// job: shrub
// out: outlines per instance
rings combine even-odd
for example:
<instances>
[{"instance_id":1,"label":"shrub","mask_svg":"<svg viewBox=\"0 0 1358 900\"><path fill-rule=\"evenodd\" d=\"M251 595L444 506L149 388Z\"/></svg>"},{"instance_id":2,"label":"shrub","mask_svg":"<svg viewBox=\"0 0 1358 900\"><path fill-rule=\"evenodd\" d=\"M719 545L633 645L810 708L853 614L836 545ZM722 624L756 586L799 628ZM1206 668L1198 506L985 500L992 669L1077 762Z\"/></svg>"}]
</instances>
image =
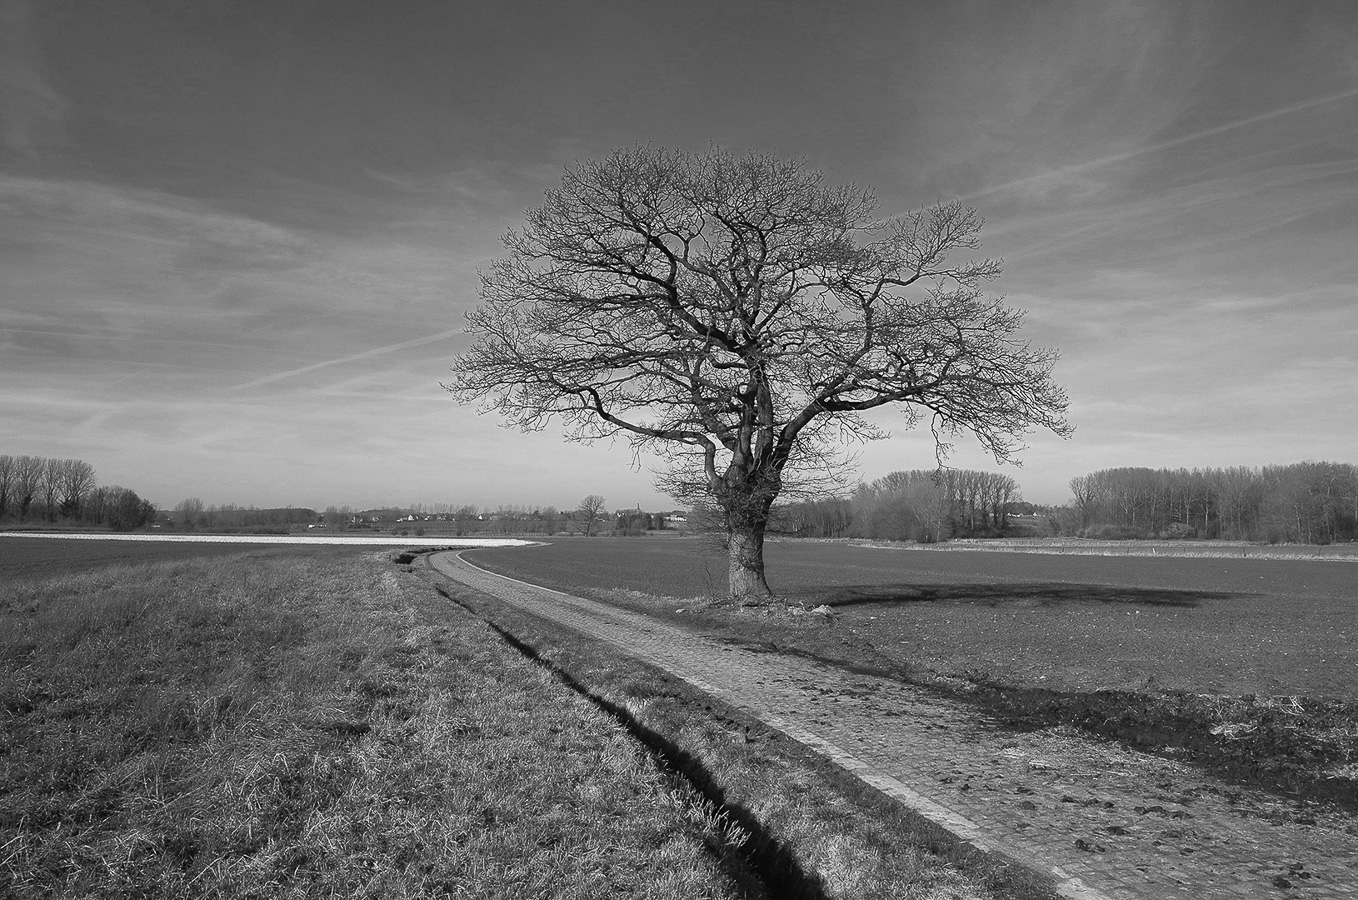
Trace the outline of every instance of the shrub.
<instances>
[{"instance_id":1,"label":"shrub","mask_svg":"<svg viewBox=\"0 0 1358 900\"><path fill-rule=\"evenodd\" d=\"M1145 534L1142 530L1118 525L1105 524L1100 526L1091 526L1082 530L1079 536L1085 538L1103 540L1132 540L1144 538Z\"/></svg>"}]
</instances>

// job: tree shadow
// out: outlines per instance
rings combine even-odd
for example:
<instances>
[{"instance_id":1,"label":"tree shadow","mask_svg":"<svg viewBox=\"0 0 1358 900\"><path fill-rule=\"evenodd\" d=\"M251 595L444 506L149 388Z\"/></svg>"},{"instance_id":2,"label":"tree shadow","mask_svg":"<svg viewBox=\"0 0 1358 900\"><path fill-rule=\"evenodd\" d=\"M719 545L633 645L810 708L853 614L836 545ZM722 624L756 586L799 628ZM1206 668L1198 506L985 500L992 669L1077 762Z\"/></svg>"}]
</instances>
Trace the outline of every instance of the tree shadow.
<instances>
[{"instance_id":1,"label":"tree shadow","mask_svg":"<svg viewBox=\"0 0 1358 900\"><path fill-rule=\"evenodd\" d=\"M1026 582L934 585L902 584L844 586L817 593L817 601L831 607L846 607L860 605L886 605L910 603L955 603L990 606L1032 606L1049 607L1067 605L1108 604L1136 604L1161 607L1195 608L1203 601L1229 599L1238 595L1233 593L1192 590L1144 588L1090 584L1054 583L1030 583Z\"/></svg>"}]
</instances>

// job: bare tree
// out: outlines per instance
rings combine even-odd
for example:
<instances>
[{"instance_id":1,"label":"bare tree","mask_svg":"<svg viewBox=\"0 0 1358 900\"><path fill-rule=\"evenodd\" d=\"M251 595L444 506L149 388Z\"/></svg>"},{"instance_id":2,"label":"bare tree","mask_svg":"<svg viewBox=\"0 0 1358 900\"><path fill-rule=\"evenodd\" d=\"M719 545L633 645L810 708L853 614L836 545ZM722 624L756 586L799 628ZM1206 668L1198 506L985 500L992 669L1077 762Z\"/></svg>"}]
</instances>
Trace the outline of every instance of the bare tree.
<instances>
[{"instance_id":1,"label":"bare tree","mask_svg":"<svg viewBox=\"0 0 1358 900\"><path fill-rule=\"evenodd\" d=\"M14 490L16 463L15 457L7 454L0 454L0 520L5 516Z\"/></svg>"},{"instance_id":2,"label":"bare tree","mask_svg":"<svg viewBox=\"0 0 1358 900\"><path fill-rule=\"evenodd\" d=\"M606 500L599 495L591 494L583 498L574 513L575 520L584 530L587 537L592 536L593 528L606 516Z\"/></svg>"},{"instance_id":3,"label":"bare tree","mask_svg":"<svg viewBox=\"0 0 1358 900\"><path fill-rule=\"evenodd\" d=\"M182 530L192 530L199 524L204 512L204 505L200 498L192 497L181 500L174 508L174 520L176 527Z\"/></svg>"},{"instance_id":4,"label":"bare tree","mask_svg":"<svg viewBox=\"0 0 1358 900\"><path fill-rule=\"evenodd\" d=\"M156 516L156 508L148 501L140 497L132 490L114 485L101 490L103 494L100 503L103 521L115 531L128 531L142 527L153 522Z\"/></svg>"},{"instance_id":5,"label":"bare tree","mask_svg":"<svg viewBox=\"0 0 1358 900\"><path fill-rule=\"evenodd\" d=\"M20 456L15 458L14 482L14 496L18 506L19 518L27 518L33 502L39 492L45 468L45 461L43 457L29 456Z\"/></svg>"},{"instance_id":6,"label":"bare tree","mask_svg":"<svg viewBox=\"0 0 1358 900\"><path fill-rule=\"evenodd\" d=\"M1094 479L1084 475L1080 475L1071 479L1069 483L1072 494L1072 504L1079 516L1079 528L1083 528L1090 524L1092 518L1095 501L1095 491L1096 485Z\"/></svg>"},{"instance_id":7,"label":"bare tree","mask_svg":"<svg viewBox=\"0 0 1358 900\"><path fill-rule=\"evenodd\" d=\"M43 504L44 516L50 520L55 520L59 508L57 502L60 491L64 464L63 460L52 458L43 458L38 485L38 492Z\"/></svg>"},{"instance_id":8,"label":"bare tree","mask_svg":"<svg viewBox=\"0 0 1358 900\"><path fill-rule=\"evenodd\" d=\"M95 485L95 473L93 467L87 462L76 459L61 460L59 468L59 502L61 515L68 518L78 518L82 513L82 507L87 496Z\"/></svg>"},{"instance_id":9,"label":"bare tree","mask_svg":"<svg viewBox=\"0 0 1358 900\"><path fill-rule=\"evenodd\" d=\"M764 574L763 542L773 500L809 472L832 473L846 464L844 441L887 437L861 414L894 404L912 425L928 419L940 458L950 450L949 438L968 430L1000 461L1007 460L1034 426L1067 435L1066 395L1050 378L1056 354L1017 339L1022 314L983 294L979 285L1000 273L998 261L951 262L951 253L977 249L982 222L974 210L954 201L883 220L871 192L852 186L832 187L803 163L754 153L737 157L714 147L702 155L640 146L575 165L520 229L505 236L507 254L481 276L481 306L467 316L474 344L454 361L450 391L529 430L560 416L571 440L627 435L637 450L655 450L668 459L674 487L705 491L722 515L729 549L731 597L755 603L771 595Z\"/></svg>"}]
</instances>

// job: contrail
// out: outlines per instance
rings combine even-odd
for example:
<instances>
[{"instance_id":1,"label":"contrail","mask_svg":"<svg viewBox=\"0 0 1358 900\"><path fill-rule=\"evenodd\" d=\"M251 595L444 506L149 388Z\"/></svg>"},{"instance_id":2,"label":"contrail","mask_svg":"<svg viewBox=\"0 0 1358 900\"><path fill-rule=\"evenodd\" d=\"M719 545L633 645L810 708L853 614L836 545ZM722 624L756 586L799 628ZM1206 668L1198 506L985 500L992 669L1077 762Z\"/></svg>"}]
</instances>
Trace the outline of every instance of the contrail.
<instances>
[{"instance_id":1,"label":"contrail","mask_svg":"<svg viewBox=\"0 0 1358 900\"><path fill-rule=\"evenodd\" d=\"M22 334L63 337L80 340L187 345L226 348L231 349L249 346L241 343L226 343L214 341L151 337L138 335L108 335L83 332L9 327L0 325L0 332Z\"/></svg>"},{"instance_id":2,"label":"contrail","mask_svg":"<svg viewBox=\"0 0 1358 900\"><path fill-rule=\"evenodd\" d=\"M277 373L227 388L229 390L240 390L255 387L330 366L351 362L399 350L443 340L462 333L462 328L445 331L435 334L373 349L347 356L319 362L295 369Z\"/></svg>"},{"instance_id":3,"label":"contrail","mask_svg":"<svg viewBox=\"0 0 1358 900\"><path fill-rule=\"evenodd\" d=\"M1054 169L1021 178L1002 184L986 188L958 198L965 201L971 200L1055 175L1060 175L1080 172L1176 146L1210 136L1286 115L1309 108L1358 96L1358 88L1345 91L1310 100L1220 125L1176 138L1093 160Z\"/></svg>"}]
</instances>

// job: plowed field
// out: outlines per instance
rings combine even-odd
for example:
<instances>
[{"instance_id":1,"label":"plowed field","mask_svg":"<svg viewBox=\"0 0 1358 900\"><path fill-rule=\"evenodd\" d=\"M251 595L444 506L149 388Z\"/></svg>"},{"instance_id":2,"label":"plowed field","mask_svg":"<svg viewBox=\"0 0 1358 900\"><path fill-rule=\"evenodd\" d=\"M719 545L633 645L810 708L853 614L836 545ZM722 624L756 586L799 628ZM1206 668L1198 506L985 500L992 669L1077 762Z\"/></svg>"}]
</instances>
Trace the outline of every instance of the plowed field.
<instances>
[{"instance_id":1,"label":"plowed field","mask_svg":"<svg viewBox=\"0 0 1358 900\"><path fill-rule=\"evenodd\" d=\"M768 545L767 564L771 587L789 600L831 606L837 613L834 629L844 638L868 644L874 653L900 664L1061 690L1176 690L1210 693L1358 698L1358 564L1334 561L1090 556L880 549L820 542L781 542ZM726 562L694 540L597 539L564 541L545 547L470 552L468 559L504 574L570 591L606 597L610 590L674 597L678 607L723 591Z\"/></svg>"}]
</instances>

